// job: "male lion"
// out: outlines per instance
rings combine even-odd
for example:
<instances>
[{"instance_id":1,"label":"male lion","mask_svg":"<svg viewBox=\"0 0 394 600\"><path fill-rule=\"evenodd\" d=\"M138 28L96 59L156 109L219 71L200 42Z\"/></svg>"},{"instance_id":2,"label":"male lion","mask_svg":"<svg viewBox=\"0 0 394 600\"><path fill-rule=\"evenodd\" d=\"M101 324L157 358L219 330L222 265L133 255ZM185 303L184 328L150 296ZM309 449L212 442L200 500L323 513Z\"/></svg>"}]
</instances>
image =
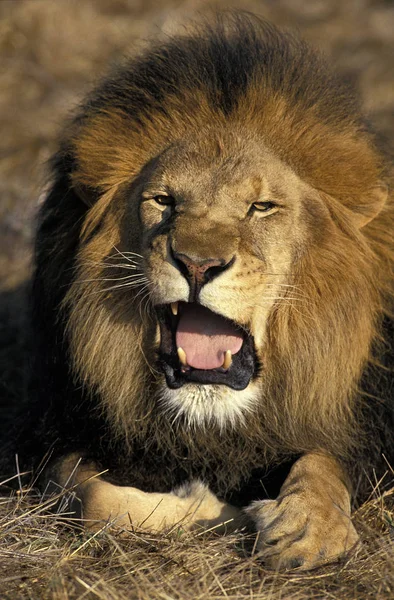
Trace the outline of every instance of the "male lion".
<instances>
[{"instance_id":1,"label":"male lion","mask_svg":"<svg viewBox=\"0 0 394 600\"><path fill-rule=\"evenodd\" d=\"M393 208L387 196L389 173L349 89L330 72L323 59L302 42L249 15L231 13L156 46L122 65L96 87L67 127L53 165L53 185L41 209L37 235L31 323L35 350L28 398L19 427L18 454L39 473L42 488L50 481L61 487L75 486L87 524L93 527L110 519L125 528L135 524L158 531L182 523L182 527L240 525L244 513L256 524L262 558L273 568L311 567L335 558L354 546L358 538L350 518L351 495L360 500L394 455L392 439L393 408L389 406L392 357L389 340L393 285ZM38 468L45 454L47 467Z\"/></svg>"}]
</instances>

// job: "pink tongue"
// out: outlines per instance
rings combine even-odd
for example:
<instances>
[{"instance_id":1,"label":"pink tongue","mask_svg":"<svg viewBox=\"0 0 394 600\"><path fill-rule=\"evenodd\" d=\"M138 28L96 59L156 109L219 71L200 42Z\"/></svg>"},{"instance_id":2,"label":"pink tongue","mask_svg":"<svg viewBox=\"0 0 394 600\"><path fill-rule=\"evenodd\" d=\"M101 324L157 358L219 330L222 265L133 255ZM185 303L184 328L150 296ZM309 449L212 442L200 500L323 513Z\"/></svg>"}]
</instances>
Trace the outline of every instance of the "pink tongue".
<instances>
[{"instance_id":1,"label":"pink tongue","mask_svg":"<svg viewBox=\"0 0 394 600\"><path fill-rule=\"evenodd\" d=\"M243 339L240 331L227 320L198 304L182 304L181 314L176 334L176 345L185 351L188 365L197 369L214 369L220 367L224 360L224 353L229 349L233 355L242 347Z\"/></svg>"}]
</instances>

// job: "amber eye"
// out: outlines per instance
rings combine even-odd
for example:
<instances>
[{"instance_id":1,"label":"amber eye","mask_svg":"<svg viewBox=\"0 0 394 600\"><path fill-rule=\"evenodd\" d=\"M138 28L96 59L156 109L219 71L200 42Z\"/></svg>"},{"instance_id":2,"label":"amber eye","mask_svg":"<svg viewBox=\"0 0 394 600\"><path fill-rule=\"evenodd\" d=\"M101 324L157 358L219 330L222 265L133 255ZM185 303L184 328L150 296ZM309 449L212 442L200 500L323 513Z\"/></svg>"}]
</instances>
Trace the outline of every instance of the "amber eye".
<instances>
[{"instance_id":1,"label":"amber eye","mask_svg":"<svg viewBox=\"0 0 394 600\"><path fill-rule=\"evenodd\" d=\"M257 202L253 203L251 208L256 211L266 213L270 213L277 210L278 206L272 202L268 201L266 202Z\"/></svg>"},{"instance_id":2,"label":"amber eye","mask_svg":"<svg viewBox=\"0 0 394 600\"><path fill-rule=\"evenodd\" d=\"M163 195L158 195L153 197L153 200L158 204L162 206L170 206L174 205L175 201L173 197L169 195Z\"/></svg>"}]
</instances>

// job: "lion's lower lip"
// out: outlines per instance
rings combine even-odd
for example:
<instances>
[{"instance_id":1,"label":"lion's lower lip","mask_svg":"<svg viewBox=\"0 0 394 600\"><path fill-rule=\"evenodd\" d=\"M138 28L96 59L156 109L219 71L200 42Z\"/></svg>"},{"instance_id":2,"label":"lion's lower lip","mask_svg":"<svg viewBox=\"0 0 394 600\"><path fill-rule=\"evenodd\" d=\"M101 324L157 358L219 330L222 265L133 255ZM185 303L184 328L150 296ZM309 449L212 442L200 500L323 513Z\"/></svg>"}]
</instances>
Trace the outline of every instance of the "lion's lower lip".
<instances>
[{"instance_id":1,"label":"lion's lower lip","mask_svg":"<svg viewBox=\"0 0 394 600\"><path fill-rule=\"evenodd\" d=\"M237 390L245 389L258 369L258 365L252 336L246 331L241 332L243 340L240 350L231 357L231 361L228 368L226 362L217 368L201 369L188 365L183 353L179 353L176 343L176 332L179 319L178 304L175 311L174 303L167 305L163 305L156 307L161 337L160 346L158 354L158 365L165 375L167 384L170 388L175 389L191 382L202 384L214 384L225 385ZM234 328L239 326L233 324Z\"/></svg>"}]
</instances>

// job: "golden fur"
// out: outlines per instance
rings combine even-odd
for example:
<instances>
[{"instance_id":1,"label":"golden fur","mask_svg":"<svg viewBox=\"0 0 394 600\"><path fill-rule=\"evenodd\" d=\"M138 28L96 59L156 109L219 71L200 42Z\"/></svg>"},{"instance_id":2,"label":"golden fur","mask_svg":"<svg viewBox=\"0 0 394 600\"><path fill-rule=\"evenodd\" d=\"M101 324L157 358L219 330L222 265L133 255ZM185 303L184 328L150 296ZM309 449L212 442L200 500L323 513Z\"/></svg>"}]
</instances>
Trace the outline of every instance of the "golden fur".
<instances>
[{"instance_id":1,"label":"golden fur","mask_svg":"<svg viewBox=\"0 0 394 600\"><path fill-rule=\"evenodd\" d=\"M102 517L131 512L141 516L141 503L150 507L160 492L164 506L175 507L166 524L180 516L174 490L180 483L201 479L225 500L245 485L256 469L266 470L287 460L296 461L276 500L256 502L248 510L261 534L261 551L277 537L282 540L270 559L272 566L313 565L336 556L356 543L357 536L350 521L350 490L356 483L352 463L361 471L368 461L365 445L368 429L361 378L377 360L383 320L391 313L394 253L392 198L388 196L389 173L349 91L332 75L322 60L300 41L246 15L234 15L152 49L102 82L67 129L55 165L56 181L42 211L36 254L35 304L38 326L50 315L57 315L42 340L49 400L42 423L49 423L57 460L54 479L66 486L74 470L63 466L75 453L83 458L77 481L88 514ZM227 268L201 287L198 302L249 332L255 354L255 371L245 390L225 385L188 383L177 389L168 386L157 360L160 343L157 308L175 302L190 302L191 289L175 255L202 263L219 259ZM212 501L212 523L221 511L233 515L233 508L211 498L206 488L193 483L184 516L196 502ZM85 481L108 468L107 480ZM375 454L382 452L379 440Z\"/></svg>"},{"instance_id":2,"label":"golden fur","mask_svg":"<svg viewBox=\"0 0 394 600\"><path fill-rule=\"evenodd\" d=\"M382 207L386 198L382 158L374 146L372 137L355 122L345 120L340 127L320 122L317 108L306 111L291 99L274 95L268 82L262 94L257 81L232 115L212 114L203 95L166 97L166 119L159 112L151 114L139 129L119 110L109 110L91 118L70 138L79 164L73 176L76 187L100 189L101 197L88 213L83 228L84 243L79 253L77 276L65 300L71 310L69 325L74 365L85 382L99 391L106 411L120 435L137 435L156 422L158 438L164 436L161 415L150 421L146 416L155 412L155 392L154 349L150 343L154 329L149 313L149 293L142 301L139 287L131 303L132 291L102 292L108 286L97 280L114 272L103 264L118 251L143 252L138 242L142 234L136 213L125 216L124 199L130 188L130 183L150 160L171 144L187 138L193 146L198 146L198 140L217 139L211 150L213 157L224 146L223 163L229 155L245 152L260 139L270 153L319 194L319 199L304 216L303 256L287 277L287 283L295 286L296 300L276 302L269 317L269 337L264 372L264 405L257 408L264 418L247 421L245 428L252 445L263 438L267 447L290 452L307 451L323 445L335 451L339 444L344 455L354 439L353 400L362 371L371 358L372 344L378 334L381 316L386 307L391 283L392 241L388 233L392 222L391 202ZM250 286L245 275L243 279L243 295ZM143 258L134 257L143 273ZM285 371L287 387L280 386ZM88 239L99 223L100 231ZM179 429L190 443L189 433ZM256 335L261 324L255 322Z\"/></svg>"}]
</instances>

